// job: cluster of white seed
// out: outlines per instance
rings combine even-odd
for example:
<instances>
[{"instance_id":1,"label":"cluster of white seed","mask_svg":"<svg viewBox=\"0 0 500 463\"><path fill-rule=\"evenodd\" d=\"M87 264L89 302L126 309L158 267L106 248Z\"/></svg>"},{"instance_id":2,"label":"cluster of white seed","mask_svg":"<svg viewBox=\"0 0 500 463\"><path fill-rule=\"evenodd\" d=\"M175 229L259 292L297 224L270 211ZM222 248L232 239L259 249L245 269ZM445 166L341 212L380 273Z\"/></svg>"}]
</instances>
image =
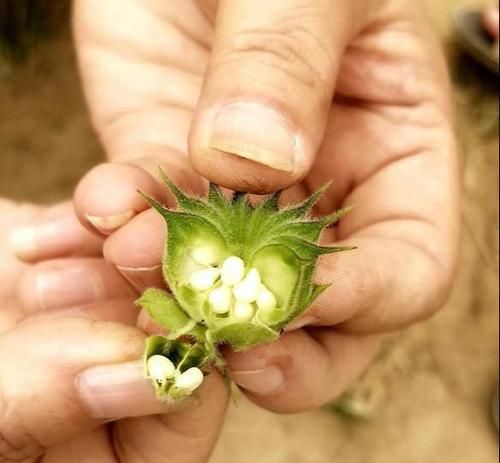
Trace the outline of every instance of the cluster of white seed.
<instances>
[{"instance_id":1,"label":"cluster of white seed","mask_svg":"<svg viewBox=\"0 0 500 463\"><path fill-rule=\"evenodd\" d=\"M274 295L261 281L261 276L257 269L253 268L246 271L245 265L242 259L236 256L227 257L220 267L206 266L206 255L200 256L195 254L193 258L207 267L193 273L189 279L190 286L199 291L208 291L208 302L212 312L218 315L226 315L238 321L249 321L254 317L256 310L271 310L276 308L277 301Z\"/></svg>"},{"instance_id":2,"label":"cluster of white seed","mask_svg":"<svg viewBox=\"0 0 500 463\"><path fill-rule=\"evenodd\" d=\"M161 355L152 355L147 362L147 368L149 377L156 381L161 385L168 381L172 381L172 387L176 388L182 395L189 395L202 384L204 376L202 372L199 368L193 367L181 373L168 358Z\"/></svg>"}]
</instances>

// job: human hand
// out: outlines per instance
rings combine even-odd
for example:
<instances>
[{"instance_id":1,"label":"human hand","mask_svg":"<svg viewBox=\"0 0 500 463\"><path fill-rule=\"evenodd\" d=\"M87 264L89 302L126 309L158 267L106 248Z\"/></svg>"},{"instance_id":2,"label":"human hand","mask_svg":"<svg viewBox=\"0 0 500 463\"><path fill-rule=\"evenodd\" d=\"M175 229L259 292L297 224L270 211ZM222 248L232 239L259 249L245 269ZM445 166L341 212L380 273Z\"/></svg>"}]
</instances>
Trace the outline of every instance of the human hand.
<instances>
[{"instance_id":1,"label":"human hand","mask_svg":"<svg viewBox=\"0 0 500 463\"><path fill-rule=\"evenodd\" d=\"M178 463L205 463L219 433L227 401L227 388L218 374L210 374L195 398L178 406L159 402L149 381L143 377L142 356L144 333L135 327L138 312L133 303L133 292L114 268L97 257L100 253L102 241L83 229L73 215L69 202L49 209L0 200L0 462L38 462L42 463L91 462L101 463L167 461ZM16 227L15 245L24 258L36 263L29 266L18 261L7 246L9 234ZM98 303L82 305L87 300L79 300L84 288L95 288ZM60 236L66 237L65 246L61 246ZM35 223L44 224L33 233ZM99 286L101 277L106 285Z\"/></svg>"},{"instance_id":2,"label":"human hand","mask_svg":"<svg viewBox=\"0 0 500 463\"><path fill-rule=\"evenodd\" d=\"M285 200L297 201L333 177L336 184L319 204L316 212L324 213L351 203L357 207L336 229L326 232L323 241L358 245L358 251L322 258L317 273L317 280L332 283L300 321L277 342L242 353L227 353L234 380L260 405L276 411L296 411L314 407L334 398L364 369L376 351L380 335L428 317L440 307L447 296L456 261L459 221L459 189L457 160L446 67L438 44L417 1L375 0L371 2L302 0L266 2L243 0L170 3L127 1L85 1L75 5L75 34L83 78L93 120L112 163L99 166L82 181L76 195L76 207L83 224L112 236L105 243L104 254L139 290L162 283L159 267L164 237L164 222L141 201L137 188L161 199L161 192L153 173L159 165L181 186L196 193L204 192L204 180L193 171L230 189L262 193L288 187Z\"/></svg>"}]
</instances>

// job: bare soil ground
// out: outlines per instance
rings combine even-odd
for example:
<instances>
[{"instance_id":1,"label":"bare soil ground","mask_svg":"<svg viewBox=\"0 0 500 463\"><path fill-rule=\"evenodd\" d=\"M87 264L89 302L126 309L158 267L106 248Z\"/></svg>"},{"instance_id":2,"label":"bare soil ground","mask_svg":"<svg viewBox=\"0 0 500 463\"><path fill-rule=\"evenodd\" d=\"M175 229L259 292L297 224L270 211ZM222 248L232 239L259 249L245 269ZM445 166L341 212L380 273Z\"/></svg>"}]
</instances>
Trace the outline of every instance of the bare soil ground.
<instances>
[{"instance_id":1,"label":"bare soil ground","mask_svg":"<svg viewBox=\"0 0 500 463\"><path fill-rule=\"evenodd\" d=\"M498 461L498 438L491 419L490 408L498 373L498 202L498 117L496 84L468 61L455 57L451 59L454 69L459 132L462 140L464 171L463 238L460 270L452 296L444 309L433 319L410 329L390 340L385 351L361 380L342 400L342 408L359 417L322 410L296 415L278 416L259 409L242 398L232 408L211 463L493 463ZM102 159L101 151L91 128L85 111L68 34L43 46L29 63L8 77L0 78L0 195L22 200L47 203L69 196L78 178L89 168ZM447 42L450 32L450 10L456 2L450 0L426 1L438 31ZM452 44L448 43L451 56L455 55ZM468 2L478 5L485 1Z\"/></svg>"}]
</instances>

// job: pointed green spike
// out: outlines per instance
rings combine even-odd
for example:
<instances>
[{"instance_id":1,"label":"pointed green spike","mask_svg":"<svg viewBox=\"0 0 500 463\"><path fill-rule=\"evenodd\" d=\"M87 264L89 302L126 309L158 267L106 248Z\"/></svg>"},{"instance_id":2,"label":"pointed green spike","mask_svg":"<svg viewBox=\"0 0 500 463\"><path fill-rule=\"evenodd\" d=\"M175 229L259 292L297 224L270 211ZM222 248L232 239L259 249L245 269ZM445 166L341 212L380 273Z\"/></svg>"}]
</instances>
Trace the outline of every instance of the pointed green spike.
<instances>
[{"instance_id":1,"label":"pointed green spike","mask_svg":"<svg viewBox=\"0 0 500 463\"><path fill-rule=\"evenodd\" d=\"M333 225L336 223L348 213L352 210L354 206L348 206L333 212L333 213L323 217L317 221L317 223L321 223L323 228L329 226Z\"/></svg>"},{"instance_id":2,"label":"pointed green spike","mask_svg":"<svg viewBox=\"0 0 500 463\"><path fill-rule=\"evenodd\" d=\"M222 192L221 188L214 183L210 183L209 187L209 191L208 200L206 204L217 214L221 222L227 221L231 219L231 201L226 198Z\"/></svg>"},{"instance_id":3,"label":"pointed green spike","mask_svg":"<svg viewBox=\"0 0 500 463\"><path fill-rule=\"evenodd\" d=\"M189 212L203 212L204 209L207 209L205 203L197 198L191 197L186 194L180 189L177 186L165 173L161 168L160 170L160 175L162 179L176 199L177 207L182 210Z\"/></svg>"},{"instance_id":4,"label":"pointed green spike","mask_svg":"<svg viewBox=\"0 0 500 463\"><path fill-rule=\"evenodd\" d=\"M317 190L310 196L304 201L295 207L283 210L282 213L287 219L296 218L304 218L311 209L318 201L330 187L333 181L329 181Z\"/></svg>"},{"instance_id":5,"label":"pointed green spike","mask_svg":"<svg viewBox=\"0 0 500 463\"><path fill-rule=\"evenodd\" d=\"M166 219L170 216L171 212L164 206L153 198L141 191L138 191L138 192L150 206L156 210Z\"/></svg>"},{"instance_id":6,"label":"pointed green spike","mask_svg":"<svg viewBox=\"0 0 500 463\"><path fill-rule=\"evenodd\" d=\"M297 222L281 224L274 230L277 232L292 236L292 235L304 240L316 243L324 226L320 221L308 221L306 222Z\"/></svg>"},{"instance_id":7,"label":"pointed green spike","mask_svg":"<svg viewBox=\"0 0 500 463\"><path fill-rule=\"evenodd\" d=\"M311 303L321 294L332 285L330 284L313 284L313 288L311 294L310 301L309 299L309 304L313 304Z\"/></svg>"},{"instance_id":8,"label":"pointed green spike","mask_svg":"<svg viewBox=\"0 0 500 463\"><path fill-rule=\"evenodd\" d=\"M182 208L184 202L190 200L185 193L176 186L166 174L163 169L159 168L160 177L167 186L170 191L174 196L177 202L178 207Z\"/></svg>"},{"instance_id":9,"label":"pointed green spike","mask_svg":"<svg viewBox=\"0 0 500 463\"><path fill-rule=\"evenodd\" d=\"M219 186L212 182L210 182L209 185L209 193L208 198L210 203L216 204L222 202L227 203L227 201L222 192Z\"/></svg>"},{"instance_id":10,"label":"pointed green spike","mask_svg":"<svg viewBox=\"0 0 500 463\"><path fill-rule=\"evenodd\" d=\"M333 252L329 246L320 246L292 235L282 235L273 243L285 246L294 252L299 259L313 262L321 255Z\"/></svg>"},{"instance_id":11,"label":"pointed green spike","mask_svg":"<svg viewBox=\"0 0 500 463\"><path fill-rule=\"evenodd\" d=\"M262 210L277 212L279 209L279 200L283 191L284 190L278 190L278 191L270 195L269 195L258 205L258 209L264 209Z\"/></svg>"}]
</instances>

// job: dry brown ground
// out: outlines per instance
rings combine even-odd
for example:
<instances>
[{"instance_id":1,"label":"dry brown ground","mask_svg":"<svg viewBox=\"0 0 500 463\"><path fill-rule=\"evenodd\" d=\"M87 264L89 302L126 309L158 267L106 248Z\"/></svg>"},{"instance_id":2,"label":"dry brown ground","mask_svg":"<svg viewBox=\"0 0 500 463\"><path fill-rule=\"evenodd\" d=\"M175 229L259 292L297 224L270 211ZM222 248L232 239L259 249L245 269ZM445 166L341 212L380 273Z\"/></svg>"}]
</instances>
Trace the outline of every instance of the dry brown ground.
<instances>
[{"instance_id":1,"label":"dry brown ground","mask_svg":"<svg viewBox=\"0 0 500 463\"><path fill-rule=\"evenodd\" d=\"M231 409L220 441L211 463L492 463L498 460L498 439L491 422L489 409L498 373L498 272L497 217L498 168L497 95L495 86L483 79L481 73L460 61L461 66L456 68L456 95L463 150L465 198L463 209L464 229L460 270L452 297L444 309L433 319L410 329L392 340L386 351L342 402L344 409L362 415L362 419L348 418L344 415L320 410L297 415L278 416L259 409L242 399ZM68 196L80 175L101 159L100 149L91 130L83 105L69 39L46 44L29 64L9 78L0 81L0 195L24 200L48 202ZM427 1L432 17L443 38L449 37L451 0Z\"/></svg>"}]
</instances>

